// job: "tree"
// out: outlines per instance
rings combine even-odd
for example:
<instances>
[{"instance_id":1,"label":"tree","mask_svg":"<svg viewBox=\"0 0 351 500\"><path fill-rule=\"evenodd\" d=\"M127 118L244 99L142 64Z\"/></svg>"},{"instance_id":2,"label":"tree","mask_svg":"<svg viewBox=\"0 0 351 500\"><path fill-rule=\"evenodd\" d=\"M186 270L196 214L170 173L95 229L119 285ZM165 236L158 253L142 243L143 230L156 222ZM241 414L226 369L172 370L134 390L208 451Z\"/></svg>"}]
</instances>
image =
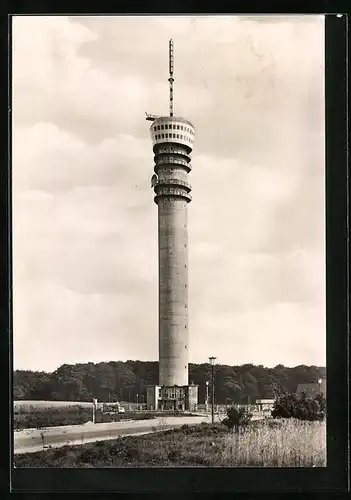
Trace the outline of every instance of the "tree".
<instances>
[{"instance_id":1,"label":"tree","mask_svg":"<svg viewBox=\"0 0 351 500\"><path fill-rule=\"evenodd\" d=\"M245 407L231 406L227 411L227 417L221 422L229 429L235 432L239 432L240 429L246 427L250 424L252 416L246 409Z\"/></svg>"},{"instance_id":2,"label":"tree","mask_svg":"<svg viewBox=\"0 0 351 500\"><path fill-rule=\"evenodd\" d=\"M129 360L125 362L119 361L111 361L97 364L91 363L81 363L73 365L64 364L52 373L15 370L13 377L14 400L34 400L38 399L51 400L63 400L90 401L94 397L101 401L128 399L136 401L136 394L145 394L146 385L156 385L158 381L158 362L146 362ZM286 367L279 365L273 368L267 368L261 365L247 364L240 366L216 365L215 375L216 383L215 404L225 404L228 400L240 405L250 403L255 404L255 399L277 397L281 394L295 392L299 383L304 382L313 382L325 376L325 368L321 367L301 365L293 368ZM211 380L211 367L209 363L197 364L189 364L189 380L194 382L199 388L199 403L203 403L206 395L206 380Z\"/></svg>"},{"instance_id":3,"label":"tree","mask_svg":"<svg viewBox=\"0 0 351 500\"><path fill-rule=\"evenodd\" d=\"M322 394L317 394L315 398L316 403L317 401L318 407L318 411L320 415L320 416L319 420L323 420L326 416L327 409L326 406L326 399L324 395Z\"/></svg>"},{"instance_id":4,"label":"tree","mask_svg":"<svg viewBox=\"0 0 351 500\"><path fill-rule=\"evenodd\" d=\"M326 405L325 398L319 394L314 398L309 397L303 392L299 395L292 393L287 393L279 395L276 400L272 412L272 418L293 418L310 421L323 420L326 414Z\"/></svg>"}]
</instances>

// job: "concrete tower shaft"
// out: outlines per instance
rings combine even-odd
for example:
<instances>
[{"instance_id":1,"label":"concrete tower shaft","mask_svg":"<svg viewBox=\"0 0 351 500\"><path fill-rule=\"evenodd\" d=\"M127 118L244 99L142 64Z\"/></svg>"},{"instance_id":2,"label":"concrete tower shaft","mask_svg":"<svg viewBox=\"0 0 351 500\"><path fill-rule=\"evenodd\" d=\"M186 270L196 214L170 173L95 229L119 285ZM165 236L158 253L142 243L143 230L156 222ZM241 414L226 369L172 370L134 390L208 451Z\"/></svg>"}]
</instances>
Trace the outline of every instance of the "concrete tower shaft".
<instances>
[{"instance_id":1,"label":"concrete tower shaft","mask_svg":"<svg viewBox=\"0 0 351 500\"><path fill-rule=\"evenodd\" d=\"M161 117L156 119L150 129L153 142L154 158L155 163L154 170L157 176L157 181L154 186L155 202L158 206L159 273L159 386L188 386L188 351L189 347L188 318L188 244L187 205L191 200L191 187L188 181L188 175L191 170L190 155L195 134L194 127L186 120L175 117Z\"/></svg>"},{"instance_id":2,"label":"concrete tower shaft","mask_svg":"<svg viewBox=\"0 0 351 500\"><path fill-rule=\"evenodd\" d=\"M159 385L164 386L188 386L188 268L187 244L188 240L187 229L187 202L180 198L174 198L173 204L168 197L163 197L158 200L158 228L159 250Z\"/></svg>"}]
</instances>

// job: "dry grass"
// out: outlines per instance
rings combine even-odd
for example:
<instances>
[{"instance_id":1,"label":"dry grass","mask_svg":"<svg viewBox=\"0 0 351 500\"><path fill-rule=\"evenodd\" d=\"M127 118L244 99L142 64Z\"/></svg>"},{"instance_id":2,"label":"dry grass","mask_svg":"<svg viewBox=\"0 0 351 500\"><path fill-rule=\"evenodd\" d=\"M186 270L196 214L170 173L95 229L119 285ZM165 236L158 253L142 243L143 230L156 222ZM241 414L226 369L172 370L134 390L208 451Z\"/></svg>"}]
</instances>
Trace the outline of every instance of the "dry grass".
<instances>
[{"instance_id":1,"label":"dry grass","mask_svg":"<svg viewBox=\"0 0 351 500\"><path fill-rule=\"evenodd\" d=\"M287 419L285 420L269 421L248 428L246 432L240 435L229 435L224 438L223 447L223 461L227 467L249 466L254 467L317 467L326 466L326 422L312 422Z\"/></svg>"},{"instance_id":2,"label":"dry grass","mask_svg":"<svg viewBox=\"0 0 351 500\"><path fill-rule=\"evenodd\" d=\"M290 419L282 420L258 422L248 427L245 432L239 434L218 432L218 434L207 435L203 433L192 433L185 435L181 432L172 432L160 434L158 438L150 436L136 442L136 455L139 459L139 467L141 462L146 464L156 462L164 466L237 467L321 467L326 466L326 422L309 422ZM153 439L152 446L149 440Z\"/></svg>"}]
</instances>

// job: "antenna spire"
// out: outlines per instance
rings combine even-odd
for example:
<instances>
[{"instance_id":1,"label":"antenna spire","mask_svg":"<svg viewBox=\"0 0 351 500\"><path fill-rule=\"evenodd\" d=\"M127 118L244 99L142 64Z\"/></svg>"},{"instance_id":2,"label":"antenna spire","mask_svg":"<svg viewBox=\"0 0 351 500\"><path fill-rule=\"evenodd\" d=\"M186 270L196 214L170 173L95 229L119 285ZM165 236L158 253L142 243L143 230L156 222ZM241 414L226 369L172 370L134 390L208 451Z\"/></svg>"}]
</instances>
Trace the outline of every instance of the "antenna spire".
<instances>
[{"instance_id":1,"label":"antenna spire","mask_svg":"<svg viewBox=\"0 0 351 500\"><path fill-rule=\"evenodd\" d=\"M169 41L169 77L168 82L169 80L170 100L169 104L170 108L170 115L172 118L173 114L173 84L174 80L173 76L174 68L174 52L173 41L171 38Z\"/></svg>"}]
</instances>

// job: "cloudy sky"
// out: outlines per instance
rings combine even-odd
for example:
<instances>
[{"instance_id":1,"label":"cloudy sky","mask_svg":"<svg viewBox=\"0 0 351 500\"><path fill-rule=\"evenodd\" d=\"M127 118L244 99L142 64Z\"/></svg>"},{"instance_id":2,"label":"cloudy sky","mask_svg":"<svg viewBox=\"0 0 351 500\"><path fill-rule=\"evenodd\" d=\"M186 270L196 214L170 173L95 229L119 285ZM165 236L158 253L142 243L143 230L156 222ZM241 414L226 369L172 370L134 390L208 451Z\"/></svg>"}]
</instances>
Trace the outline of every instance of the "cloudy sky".
<instances>
[{"instance_id":1,"label":"cloudy sky","mask_svg":"<svg viewBox=\"0 0 351 500\"><path fill-rule=\"evenodd\" d=\"M325 322L324 133L324 17L284 17L128 17L16 17L13 22L13 224L14 368L53 370L62 363L135 359L150 360L158 359L157 211L149 181L153 171L153 154L145 111L161 115L168 113L168 39L173 38L175 46L175 114L189 119L197 129L190 178L194 197L189 209L189 300L190 362L201 363L214 354L222 364L253 363L267 365L325 364Z\"/></svg>"}]
</instances>

